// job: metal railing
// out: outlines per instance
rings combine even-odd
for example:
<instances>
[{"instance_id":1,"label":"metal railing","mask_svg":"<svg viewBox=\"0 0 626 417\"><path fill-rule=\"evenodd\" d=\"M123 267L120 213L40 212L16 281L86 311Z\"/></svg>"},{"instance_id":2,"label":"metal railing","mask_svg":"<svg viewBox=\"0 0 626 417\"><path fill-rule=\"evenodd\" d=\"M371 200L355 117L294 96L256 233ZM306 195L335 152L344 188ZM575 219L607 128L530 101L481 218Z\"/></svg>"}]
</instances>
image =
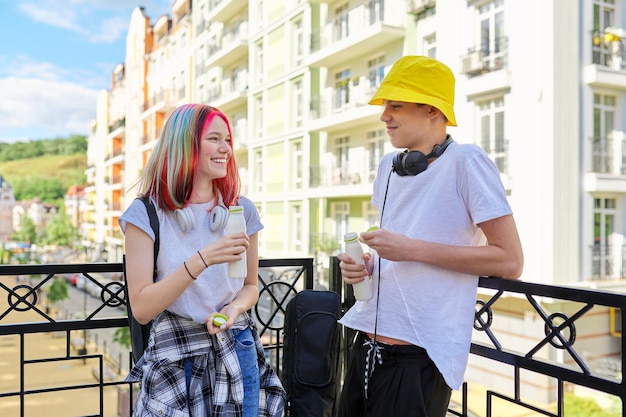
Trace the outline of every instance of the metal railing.
<instances>
[{"instance_id":1,"label":"metal railing","mask_svg":"<svg viewBox=\"0 0 626 417\"><path fill-rule=\"evenodd\" d=\"M111 341L113 330L127 327L124 286L121 280L122 263L99 264L0 265L0 409L22 417L37 415L37 403L50 414L55 402L64 407L64 415L129 415L134 399L133 384L123 381L130 365L130 351ZM626 416L626 389L621 372L624 368L624 340L621 334L621 323L625 321L626 294L481 277L479 285L473 339L467 377L473 381L477 378L487 386L483 400L486 416L496 415L494 402L505 402L542 415L564 417L565 395L577 387L592 390L619 400L622 415ZM282 331L286 304L296 292L314 287L314 261L311 257L298 259L261 259L259 263L259 302L253 310L268 359L280 376L282 362ZM67 279L73 296L80 294L72 309L81 317L70 317L72 310L57 317L58 307L44 301L56 279ZM337 259L331 256L329 289L341 294L343 312L353 304L352 288L342 284ZM450 415L466 417L473 416L470 405L471 381L463 385ZM351 347L353 332L343 329L341 364L345 364ZM71 398L74 393L79 393L84 409L74 412L58 398ZM545 382L549 399L538 402L529 389L541 383ZM66 380L63 371L74 368L79 376ZM41 401L55 395L55 401ZM39 369L55 369L47 374Z\"/></svg>"},{"instance_id":2,"label":"metal railing","mask_svg":"<svg viewBox=\"0 0 626 417\"><path fill-rule=\"evenodd\" d=\"M608 28L602 31L597 30L591 32L592 48L592 63L595 64L605 66L617 71L621 71L625 69L626 65L626 61L624 59L624 43L619 33L621 29L617 31L607 30Z\"/></svg>"},{"instance_id":3,"label":"metal railing","mask_svg":"<svg viewBox=\"0 0 626 417\"><path fill-rule=\"evenodd\" d=\"M626 175L626 142L622 138L604 137L592 137L592 172L601 174Z\"/></svg>"},{"instance_id":4,"label":"metal railing","mask_svg":"<svg viewBox=\"0 0 626 417\"><path fill-rule=\"evenodd\" d=\"M499 70L505 68L508 63L508 37L499 37L494 39L484 40L481 44L469 49L466 55L461 57L461 72L471 77Z\"/></svg>"},{"instance_id":5,"label":"metal railing","mask_svg":"<svg viewBox=\"0 0 626 417\"><path fill-rule=\"evenodd\" d=\"M591 245L592 263L591 277L596 280L609 280L622 279L626 278L626 245L622 244L595 244Z\"/></svg>"}]
</instances>

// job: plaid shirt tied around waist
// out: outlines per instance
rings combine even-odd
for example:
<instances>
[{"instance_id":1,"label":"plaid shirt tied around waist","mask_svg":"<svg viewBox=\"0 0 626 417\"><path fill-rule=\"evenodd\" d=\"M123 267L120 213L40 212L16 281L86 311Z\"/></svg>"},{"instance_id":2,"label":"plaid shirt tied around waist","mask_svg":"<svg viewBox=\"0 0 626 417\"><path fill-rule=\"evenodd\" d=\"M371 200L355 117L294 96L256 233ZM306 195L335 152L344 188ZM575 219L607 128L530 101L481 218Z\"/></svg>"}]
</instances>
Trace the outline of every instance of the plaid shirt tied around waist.
<instances>
[{"instance_id":1,"label":"plaid shirt tied around waist","mask_svg":"<svg viewBox=\"0 0 626 417\"><path fill-rule=\"evenodd\" d=\"M126 379L128 383L141 381L141 391L138 397L133 416L138 417L158 416L169 417L242 416L243 388L242 375L234 346L235 341L230 330L226 330L215 335L209 335L206 326L166 311L154 319L147 349ZM282 417L285 398L285 392L279 378L274 371L266 362L263 348L254 322L249 314L245 313L238 318L233 328L251 328L255 342L259 367L260 387L259 417ZM193 358L193 367L188 391L186 384L184 362L187 358Z\"/></svg>"}]
</instances>

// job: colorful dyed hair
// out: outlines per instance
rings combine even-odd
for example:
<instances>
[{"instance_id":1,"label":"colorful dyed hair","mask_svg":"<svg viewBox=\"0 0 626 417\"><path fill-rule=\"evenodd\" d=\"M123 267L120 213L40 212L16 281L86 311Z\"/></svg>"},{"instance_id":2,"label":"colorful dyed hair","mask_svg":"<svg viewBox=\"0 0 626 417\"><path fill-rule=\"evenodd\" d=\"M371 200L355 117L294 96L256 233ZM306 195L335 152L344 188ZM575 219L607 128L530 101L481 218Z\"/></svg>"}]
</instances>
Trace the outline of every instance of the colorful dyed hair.
<instances>
[{"instance_id":1,"label":"colorful dyed hair","mask_svg":"<svg viewBox=\"0 0 626 417\"><path fill-rule=\"evenodd\" d=\"M174 110L166 122L145 168L139 183L139 196L155 196L160 208L172 210L184 207L188 204L193 189L200 151L202 135L206 126L210 125L214 117L220 117L225 121L231 140L231 147L234 141L230 124L226 116L219 110L211 106L200 104L185 104ZM212 180L214 189L222 196L223 202L226 206L235 205L239 197L240 187L240 181L234 155L231 154L227 164L227 172L226 177ZM218 193L215 193L215 202L217 205Z\"/></svg>"}]
</instances>

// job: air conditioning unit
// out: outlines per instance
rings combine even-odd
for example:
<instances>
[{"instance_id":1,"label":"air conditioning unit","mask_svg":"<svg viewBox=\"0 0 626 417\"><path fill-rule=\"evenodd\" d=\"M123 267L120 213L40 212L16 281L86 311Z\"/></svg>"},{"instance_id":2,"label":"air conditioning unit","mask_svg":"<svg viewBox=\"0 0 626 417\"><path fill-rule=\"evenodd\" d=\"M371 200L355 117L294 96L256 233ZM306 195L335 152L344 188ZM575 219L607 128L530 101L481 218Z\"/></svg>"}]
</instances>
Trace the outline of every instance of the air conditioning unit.
<instances>
[{"instance_id":1,"label":"air conditioning unit","mask_svg":"<svg viewBox=\"0 0 626 417\"><path fill-rule=\"evenodd\" d=\"M436 5L436 0L407 0L407 12L410 14L418 14L428 8L432 7Z\"/></svg>"},{"instance_id":2,"label":"air conditioning unit","mask_svg":"<svg viewBox=\"0 0 626 417\"><path fill-rule=\"evenodd\" d=\"M466 74L476 74L482 72L484 68L483 55L482 51L476 51L469 54L462 58L462 72Z\"/></svg>"}]
</instances>

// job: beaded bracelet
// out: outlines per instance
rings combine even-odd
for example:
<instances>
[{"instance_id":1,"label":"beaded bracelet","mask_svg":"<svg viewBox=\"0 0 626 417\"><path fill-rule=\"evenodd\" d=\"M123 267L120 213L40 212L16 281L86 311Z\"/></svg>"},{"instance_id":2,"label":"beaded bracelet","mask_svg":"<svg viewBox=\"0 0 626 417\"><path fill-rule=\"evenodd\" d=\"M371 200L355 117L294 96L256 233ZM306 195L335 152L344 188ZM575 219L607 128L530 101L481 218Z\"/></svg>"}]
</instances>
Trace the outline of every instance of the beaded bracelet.
<instances>
[{"instance_id":1,"label":"beaded bracelet","mask_svg":"<svg viewBox=\"0 0 626 417\"><path fill-rule=\"evenodd\" d=\"M193 276L188 268L186 264L186 261L184 261L183 264L186 270L190 277L194 280L196 280L196 277Z\"/></svg>"},{"instance_id":2,"label":"beaded bracelet","mask_svg":"<svg viewBox=\"0 0 626 417\"><path fill-rule=\"evenodd\" d=\"M207 269L209 265L208 265L199 251L197 251L198 254L204 264Z\"/></svg>"}]
</instances>

